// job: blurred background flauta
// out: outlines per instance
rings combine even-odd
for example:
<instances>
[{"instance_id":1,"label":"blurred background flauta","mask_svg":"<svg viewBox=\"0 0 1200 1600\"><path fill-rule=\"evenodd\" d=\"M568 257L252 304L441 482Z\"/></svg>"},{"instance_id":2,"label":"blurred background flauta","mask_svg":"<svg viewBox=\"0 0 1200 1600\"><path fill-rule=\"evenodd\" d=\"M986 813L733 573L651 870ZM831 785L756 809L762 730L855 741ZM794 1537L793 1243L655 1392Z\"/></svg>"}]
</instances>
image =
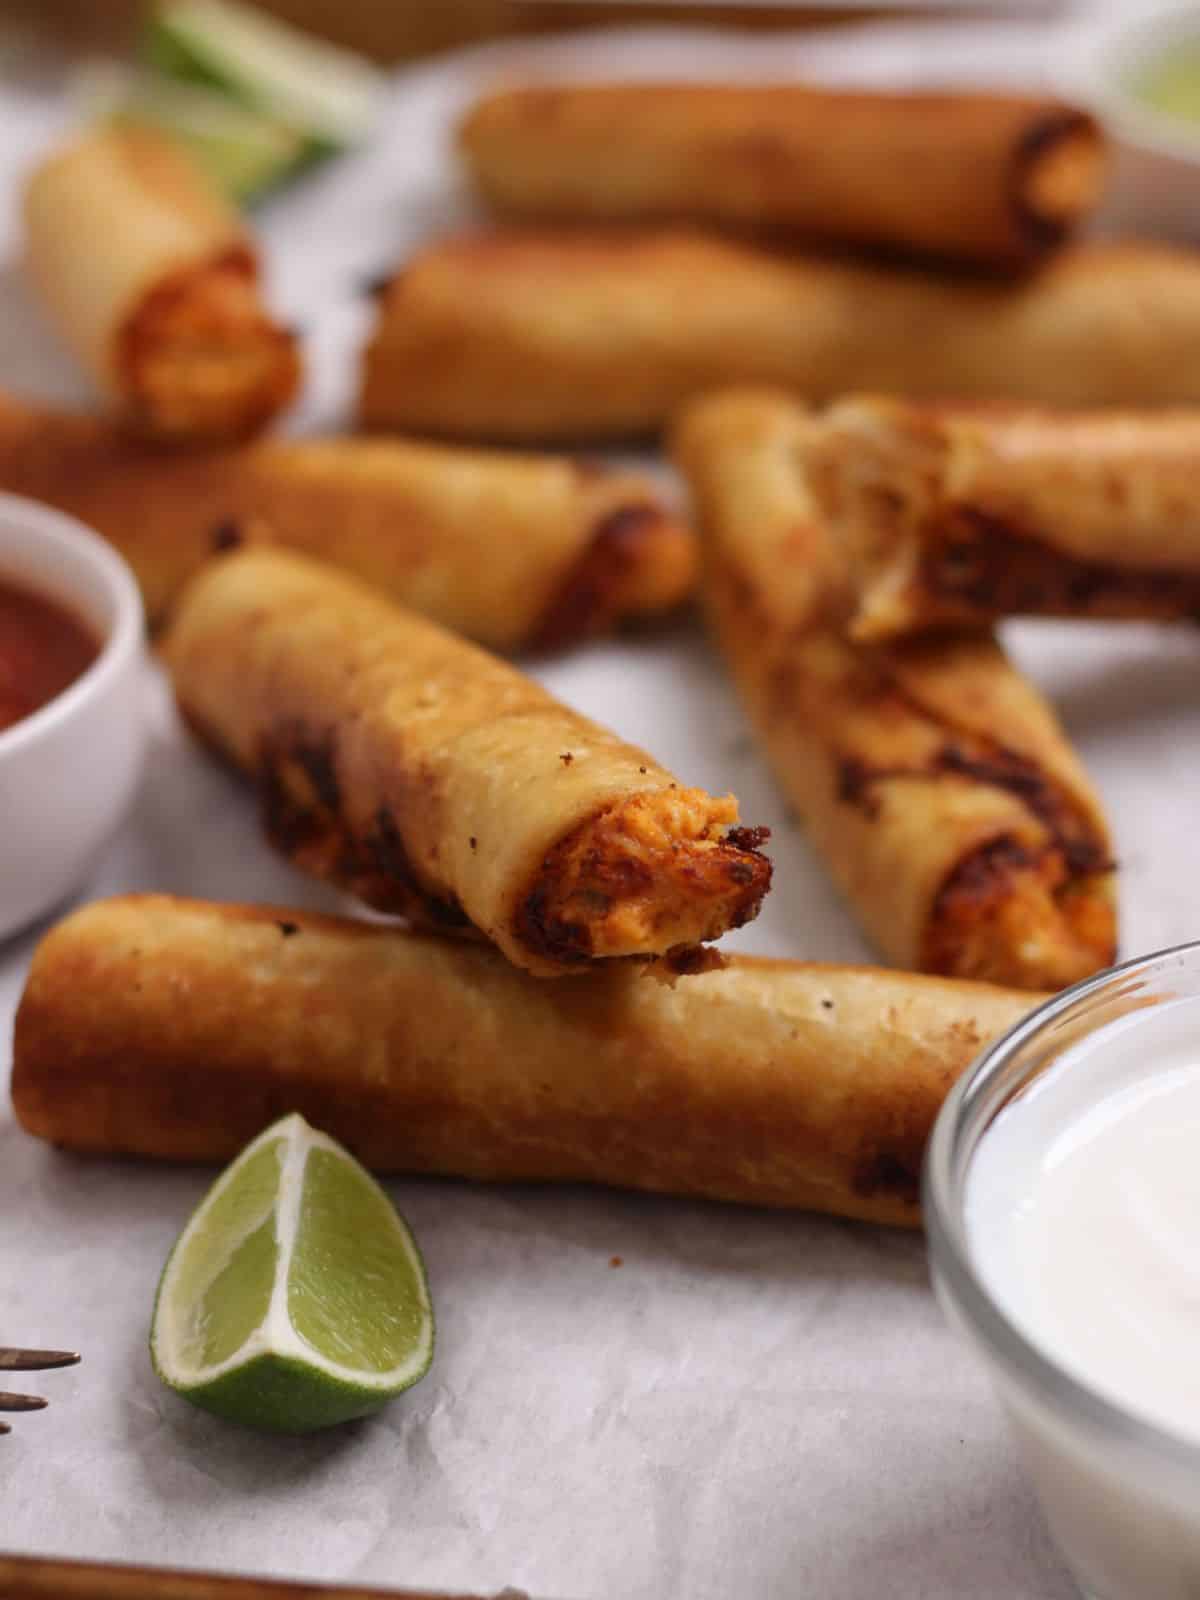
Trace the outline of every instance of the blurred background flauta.
<instances>
[{"instance_id":1,"label":"blurred background flauta","mask_svg":"<svg viewBox=\"0 0 1200 1600\"><path fill-rule=\"evenodd\" d=\"M415 58L466 43L489 38L626 22L730 22L769 29L857 21L882 16L932 14L963 10L978 14L1045 12L1061 8L1050 0L950 0L923 5L872 4L787 4L658 3L633 0L612 4L591 0L406 0L261 0L260 8L338 43L358 49L385 62ZM118 47L136 37L140 21L149 9L148 0L2 0L0 13L31 25L71 47Z\"/></svg>"}]
</instances>

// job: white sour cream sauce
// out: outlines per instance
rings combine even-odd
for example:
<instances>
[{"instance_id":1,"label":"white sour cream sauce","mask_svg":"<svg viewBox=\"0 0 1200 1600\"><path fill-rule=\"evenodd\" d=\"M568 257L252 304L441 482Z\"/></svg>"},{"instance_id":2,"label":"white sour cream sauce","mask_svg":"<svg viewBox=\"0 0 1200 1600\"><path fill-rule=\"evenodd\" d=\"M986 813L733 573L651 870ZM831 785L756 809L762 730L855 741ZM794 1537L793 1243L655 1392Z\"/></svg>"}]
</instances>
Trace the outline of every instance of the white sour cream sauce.
<instances>
[{"instance_id":1,"label":"white sour cream sauce","mask_svg":"<svg viewBox=\"0 0 1200 1600\"><path fill-rule=\"evenodd\" d=\"M967 1178L966 1217L970 1251L988 1288L1028 1339L1076 1377L1143 1418L1200 1443L1200 1000L1182 1000L1136 1011L1070 1050L1027 1091L1003 1111L980 1141Z\"/></svg>"}]
</instances>

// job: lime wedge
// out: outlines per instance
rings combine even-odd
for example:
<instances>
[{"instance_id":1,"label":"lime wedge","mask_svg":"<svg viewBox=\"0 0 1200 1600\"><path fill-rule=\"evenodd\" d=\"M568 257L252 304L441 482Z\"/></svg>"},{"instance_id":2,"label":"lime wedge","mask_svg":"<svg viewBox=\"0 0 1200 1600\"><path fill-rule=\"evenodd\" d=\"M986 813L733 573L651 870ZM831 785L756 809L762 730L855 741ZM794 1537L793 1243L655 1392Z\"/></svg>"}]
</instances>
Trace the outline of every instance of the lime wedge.
<instances>
[{"instance_id":1,"label":"lime wedge","mask_svg":"<svg viewBox=\"0 0 1200 1600\"><path fill-rule=\"evenodd\" d=\"M434 1324L423 1264L410 1232L377 1182L340 1146L293 1114L264 1131L226 1170L196 1210L168 1259L159 1287L150 1340L154 1368L165 1384L196 1405L236 1422L276 1432L304 1433L370 1414L423 1377L432 1360Z\"/></svg>"},{"instance_id":2,"label":"lime wedge","mask_svg":"<svg viewBox=\"0 0 1200 1600\"><path fill-rule=\"evenodd\" d=\"M326 43L252 7L229 0L161 0L151 17L143 42L143 53L151 65L171 77L214 85L260 113L294 128L319 147L332 151L357 142L368 132L380 97L382 75L359 55Z\"/></svg>"},{"instance_id":3,"label":"lime wedge","mask_svg":"<svg viewBox=\"0 0 1200 1600\"><path fill-rule=\"evenodd\" d=\"M123 125L148 126L165 133L186 147L195 159L236 202L248 201L290 176L310 155L305 138L289 127L270 120L214 90L107 63L95 63L79 70L73 83L74 98L86 118Z\"/></svg>"}]
</instances>

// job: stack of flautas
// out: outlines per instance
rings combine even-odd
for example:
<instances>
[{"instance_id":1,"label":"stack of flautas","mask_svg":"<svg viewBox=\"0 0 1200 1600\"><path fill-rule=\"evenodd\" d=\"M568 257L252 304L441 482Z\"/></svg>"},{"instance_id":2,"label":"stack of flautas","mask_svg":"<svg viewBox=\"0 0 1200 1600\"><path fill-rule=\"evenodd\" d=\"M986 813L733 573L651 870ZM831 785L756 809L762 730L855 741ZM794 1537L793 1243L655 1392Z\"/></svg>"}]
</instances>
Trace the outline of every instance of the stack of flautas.
<instances>
[{"instance_id":1,"label":"stack of flautas","mask_svg":"<svg viewBox=\"0 0 1200 1600\"><path fill-rule=\"evenodd\" d=\"M900 966L1038 988L1065 986L1110 963L1115 953L1111 844L1097 797L1050 709L987 632L942 632L885 646L858 645L846 635L855 602L844 553L812 490L811 471L824 426L785 395L744 391L702 402L683 419L675 443L707 540L705 593L716 636L763 743L813 842L879 948Z\"/></svg>"},{"instance_id":2,"label":"stack of flautas","mask_svg":"<svg viewBox=\"0 0 1200 1600\"><path fill-rule=\"evenodd\" d=\"M366 426L518 441L634 436L660 430L683 404L709 389L745 383L779 383L814 401L865 388L931 395L956 394L1048 402L1159 403L1200 399L1200 265L1190 255L1142 246L1062 248L1097 205L1107 172L1104 135L1086 112L1054 101L974 93L892 94L774 85L633 84L515 88L483 97L459 128L459 148L480 193L502 219L495 231L435 244L406 263L384 294L364 367L359 411ZM802 253L811 240L873 251L869 261Z\"/></svg>"},{"instance_id":3,"label":"stack of flautas","mask_svg":"<svg viewBox=\"0 0 1200 1600\"><path fill-rule=\"evenodd\" d=\"M90 136L42 167L26 196L30 262L47 308L119 414L113 424L0 402L0 486L48 500L98 526L135 567L185 722L256 785L267 838L293 862L407 927L143 895L101 903L69 917L39 946L16 1022L12 1098L25 1129L75 1151L225 1161L276 1117L298 1109L376 1169L492 1180L582 1181L915 1224L923 1144L946 1091L973 1056L1050 991L1106 966L1116 953L1111 842L1096 794L1048 706L1005 657L990 624L1009 613L1172 618L1200 613L1200 501L1186 471L1200 423L1185 414L1050 417L1031 405L1200 402L1200 260L1156 246L1064 246L1097 203L1107 154L1093 119L1068 105L1011 97L672 86L590 87L490 95L463 122L459 145L482 196L517 228L432 245L388 285L364 364L360 416L371 427L508 443L643 435L670 423L703 533L704 596L715 635L768 753L818 852L895 972L722 957L710 945L755 916L771 881L763 830L741 824L736 799L697 789L486 651L552 647L679 603L693 586L696 542L645 478L558 458L383 438L245 443L289 398L298 375L292 341L264 312L246 230L167 146L114 132ZM874 252L866 261L802 252L831 242ZM162 436L211 448L166 454Z\"/></svg>"},{"instance_id":4,"label":"stack of flautas","mask_svg":"<svg viewBox=\"0 0 1200 1600\"><path fill-rule=\"evenodd\" d=\"M352 571L383 593L492 648L505 651L566 646L629 619L657 615L680 603L692 590L696 565L694 537L645 477L551 456L505 454L354 437L261 442L236 448L168 452L102 420L25 405L0 394L0 488L54 504L97 529L119 549L138 576L151 624L160 625L184 584L214 552L242 542L272 542Z\"/></svg>"},{"instance_id":5,"label":"stack of flautas","mask_svg":"<svg viewBox=\"0 0 1200 1600\"><path fill-rule=\"evenodd\" d=\"M38 166L24 193L28 273L50 321L117 415L139 431L174 440L236 439L255 433L287 406L298 386L300 367L294 336L271 319L261 300L257 249L237 213L180 147L148 130L111 128L89 133Z\"/></svg>"}]
</instances>

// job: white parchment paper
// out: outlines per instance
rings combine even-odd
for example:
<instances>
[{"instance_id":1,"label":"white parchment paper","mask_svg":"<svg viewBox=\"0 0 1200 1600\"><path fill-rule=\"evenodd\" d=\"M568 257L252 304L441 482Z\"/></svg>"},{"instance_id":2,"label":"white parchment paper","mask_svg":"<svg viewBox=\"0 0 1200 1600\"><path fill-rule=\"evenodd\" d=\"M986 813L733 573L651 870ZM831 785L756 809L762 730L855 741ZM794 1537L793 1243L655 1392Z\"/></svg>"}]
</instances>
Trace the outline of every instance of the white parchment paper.
<instances>
[{"instance_id":1,"label":"white parchment paper","mask_svg":"<svg viewBox=\"0 0 1200 1600\"><path fill-rule=\"evenodd\" d=\"M0 1549L337 1580L492 1590L511 1584L557 1600L716 1600L720 1596L1056 1600L1073 1592L1046 1538L981 1372L943 1324L929 1289L921 1240L845 1223L571 1189L483 1188L431 1180L390 1186L426 1251L438 1317L438 1348L431 1376L377 1420L302 1441L258 1439L188 1408L157 1385L144 1348L154 1289L166 1253L211 1175L72 1159L44 1149L17 1128L0 1096L0 1341L79 1346L84 1365L37 1381L54 1403L0 1442ZM368 311L360 288L419 239L467 214L443 141L447 123L481 77L538 70L784 74L798 70L900 83L939 75L1029 79L1060 59L1053 31L893 27L821 39L757 39L660 32L487 49L398 76L381 136L370 151L320 172L262 213L281 304L305 326L316 379L298 424L334 425L343 417ZM1200 637L1187 630L1029 625L1010 630L1017 658L1050 693L1103 791L1118 833L1126 955L1198 935L1194 786ZM657 753L693 783L738 791L746 820L772 825L777 885L760 920L730 943L763 953L864 960L870 954L786 815L702 637L684 624L652 642L594 646L543 671L555 691ZM137 807L78 899L137 888L331 907L337 900L272 858L258 837L250 797L183 737L156 672L146 669L153 744ZM0 384L63 399L80 394L9 269L0 271ZM14 240L15 176L63 125L64 107L47 86L29 81L0 90L0 248ZM0 1090L8 1077L8 1029L35 934L0 946Z\"/></svg>"}]
</instances>

